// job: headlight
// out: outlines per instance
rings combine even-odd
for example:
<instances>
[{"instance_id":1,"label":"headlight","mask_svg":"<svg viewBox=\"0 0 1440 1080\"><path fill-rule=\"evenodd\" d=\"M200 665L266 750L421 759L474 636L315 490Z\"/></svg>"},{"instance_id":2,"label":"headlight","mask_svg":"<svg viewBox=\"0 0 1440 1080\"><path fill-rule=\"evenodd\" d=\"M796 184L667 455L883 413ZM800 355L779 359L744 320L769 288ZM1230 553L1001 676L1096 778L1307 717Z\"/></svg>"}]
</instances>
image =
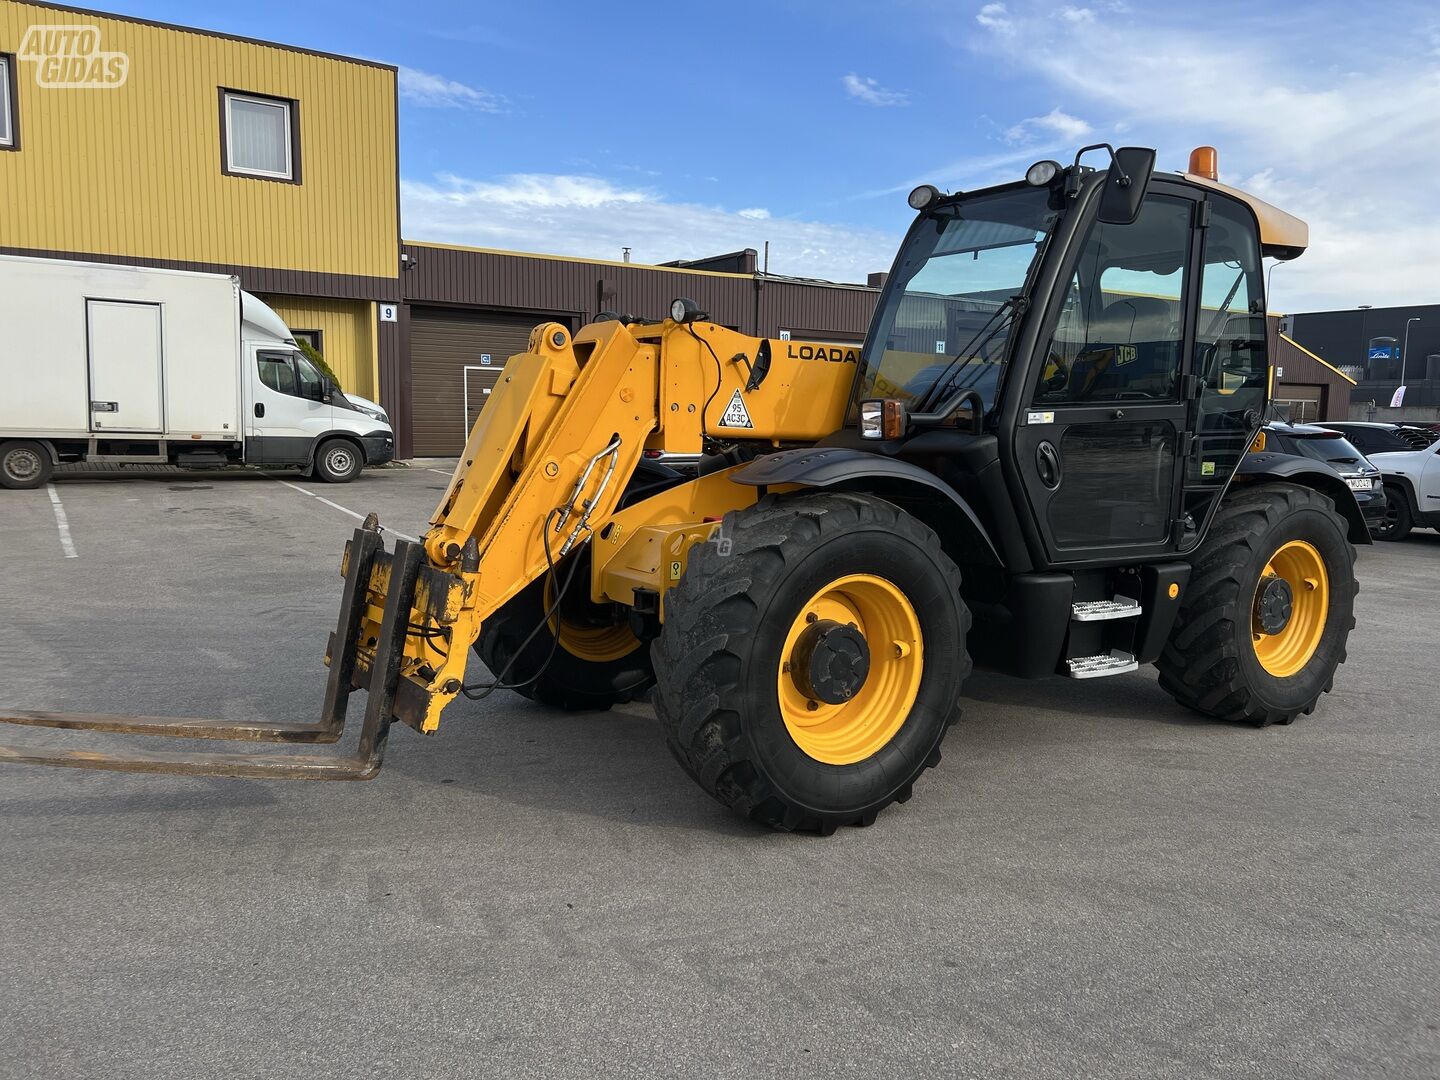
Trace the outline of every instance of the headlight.
<instances>
[{"instance_id":1,"label":"headlight","mask_svg":"<svg viewBox=\"0 0 1440 1080\"><path fill-rule=\"evenodd\" d=\"M942 194L933 185L925 184L919 186L912 190L907 199L909 206L916 211L922 211L939 200Z\"/></svg>"},{"instance_id":2,"label":"headlight","mask_svg":"<svg viewBox=\"0 0 1440 1080\"><path fill-rule=\"evenodd\" d=\"M871 399L860 402L860 432L863 438L897 439L904 435L907 427L908 417L903 403L896 399Z\"/></svg>"},{"instance_id":3,"label":"headlight","mask_svg":"<svg viewBox=\"0 0 1440 1080\"><path fill-rule=\"evenodd\" d=\"M359 406L360 411L375 420L381 423L389 424L388 416L383 409L373 409L363 406Z\"/></svg>"},{"instance_id":4,"label":"headlight","mask_svg":"<svg viewBox=\"0 0 1440 1080\"><path fill-rule=\"evenodd\" d=\"M670 318L678 324L687 324L694 321L708 318L708 313L702 310L696 302L686 297L681 297L673 300L670 309Z\"/></svg>"},{"instance_id":5,"label":"headlight","mask_svg":"<svg viewBox=\"0 0 1440 1080\"><path fill-rule=\"evenodd\" d=\"M867 400L860 403L860 434L866 438L881 438L883 433L882 429L883 421L883 402L879 400Z\"/></svg>"},{"instance_id":6,"label":"headlight","mask_svg":"<svg viewBox=\"0 0 1440 1080\"><path fill-rule=\"evenodd\" d=\"M1025 175L1025 180L1029 185L1038 187L1047 185L1060 173L1061 167L1058 162L1051 160L1043 160L1035 163L1028 169Z\"/></svg>"}]
</instances>

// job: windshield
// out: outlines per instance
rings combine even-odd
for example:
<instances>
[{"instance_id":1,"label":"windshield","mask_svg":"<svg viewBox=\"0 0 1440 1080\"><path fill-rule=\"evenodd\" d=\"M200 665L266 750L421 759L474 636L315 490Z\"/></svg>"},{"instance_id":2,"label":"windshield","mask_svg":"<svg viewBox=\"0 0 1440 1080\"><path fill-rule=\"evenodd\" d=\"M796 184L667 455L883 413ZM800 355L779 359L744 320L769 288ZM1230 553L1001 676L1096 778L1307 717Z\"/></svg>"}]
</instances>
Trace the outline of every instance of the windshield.
<instances>
[{"instance_id":1,"label":"windshield","mask_svg":"<svg viewBox=\"0 0 1440 1080\"><path fill-rule=\"evenodd\" d=\"M960 389L973 389L981 395L987 411L994 405L1016 312L1013 298L1021 294L1030 271L1058 214L1048 208L1049 189L1028 187L969 197L940 207L926 215L905 241L885 290L865 351L858 398L900 398L916 409L931 409Z\"/></svg>"}]
</instances>

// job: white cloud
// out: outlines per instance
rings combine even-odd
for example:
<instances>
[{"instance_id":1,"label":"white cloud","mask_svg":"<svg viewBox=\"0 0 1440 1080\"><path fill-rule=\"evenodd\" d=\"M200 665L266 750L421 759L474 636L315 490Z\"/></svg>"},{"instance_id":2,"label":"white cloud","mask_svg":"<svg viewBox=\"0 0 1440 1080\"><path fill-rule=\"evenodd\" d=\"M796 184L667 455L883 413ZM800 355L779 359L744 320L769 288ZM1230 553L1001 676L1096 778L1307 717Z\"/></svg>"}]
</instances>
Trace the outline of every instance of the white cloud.
<instances>
[{"instance_id":1,"label":"white cloud","mask_svg":"<svg viewBox=\"0 0 1440 1080\"><path fill-rule=\"evenodd\" d=\"M846 92L849 96L866 104L880 107L908 105L908 93L882 87L875 78L860 76L854 73L848 73L841 80Z\"/></svg>"},{"instance_id":2,"label":"white cloud","mask_svg":"<svg viewBox=\"0 0 1440 1080\"><path fill-rule=\"evenodd\" d=\"M1030 143L1042 139L1056 139L1068 143L1078 142L1090 134L1093 129L1089 123L1066 113L1056 106L1049 114L1025 119L1008 129L1005 138L1011 143Z\"/></svg>"},{"instance_id":3,"label":"white cloud","mask_svg":"<svg viewBox=\"0 0 1440 1080\"><path fill-rule=\"evenodd\" d=\"M481 88L477 88L442 76L402 66L398 74L398 88L401 99L409 103L423 107L454 108L496 113L506 111L507 101L503 96Z\"/></svg>"},{"instance_id":4,"label":"white cloud","mask_svg":"<svg viewBox=\"0 0 1440 1080\"><path fill-rule=\"evenodd\" d=\"M1020 72L1079 107L1103 130L1125 131L1127 140L1158 148L1160 169L1183 169L1190 147L1207 143L1219 147L1222 177L1309 221L1312 247L1304 256L1274 273L1272 308L1293 311L1435 300L1440 220L1433 207L1434 177L1440 174L1440 141L1433 126L1440 109L1440 64L1423 35L1391 46L1383 86L1362 60L1384 45L1335 34L1333 18L1287 23L1281 43L1264 14L1230 13L1224 25L1206 26L1163 9L1111 19L1114 4L1091 3L1089 17L1054 19L1052 7L987 5L962 34L977 56ZM1022 135L1033 128L1034 119L1014 125ZM1229 78L1225 72L1254 72L1255 78Z\"/></svg>"},{"instance_id":5,"label":"white cloud","mask_svg":"<svg viewBox=\"0 0 1440 1080\"><path fill-rule=\"evenodd\" d=\"M999 33L1010 33L1014 26L1009 18L1005 3L987 3L980 9L975 18L976 23L988 30Z\"/></svg>"},{"instance_id":6,"label":"white cloud","mask_svg":"<svg viewBox=\"0 0 1440 1080\"><path fill-rule=\"evenodd\" d=\"M889 269L897 242L895 235L827 223L776 218L759 208L730 211L719 207L669 201L653 189L621 187L606 179L573 175L527 174L477 180L445 175L432 182L402 181L402 209L406 239L618 260L623 246L632 248L635 261L645 263L698 258L770 242L770 265L772 272L842 281L864 281L867 273Z\"/></svg>"},{"instance_id":7,"label":"white cloud","mask_svg":"<svg viewBox=\"0 0 1440 1080\"><path fill-rule=\"evenodd\" d=\"M1060 10L1061 16L1068 21L1074 23L1084 23L1093 22L1095 18L1095 12L1088 8L1078 8L1071 6L1066 6Z\"/></svg>"}]
</instances>

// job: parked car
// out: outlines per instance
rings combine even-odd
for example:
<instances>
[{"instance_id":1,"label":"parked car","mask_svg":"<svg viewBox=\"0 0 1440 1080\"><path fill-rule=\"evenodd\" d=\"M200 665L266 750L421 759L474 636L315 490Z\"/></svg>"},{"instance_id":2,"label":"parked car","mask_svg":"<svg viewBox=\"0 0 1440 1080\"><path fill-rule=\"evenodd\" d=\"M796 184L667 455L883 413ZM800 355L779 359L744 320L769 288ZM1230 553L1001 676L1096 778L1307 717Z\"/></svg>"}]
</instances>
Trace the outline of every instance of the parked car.
<instances>
[{"instance_id":1,"label":"parked car","mask_svg":"<svg viewBox=\"0 0 1440 1080\"><path fill-rule=\"evenodd\" d=\"M1326 426L1344 430L1345 437L1350 438L1352 428L1398 428L1396 432L1383 432L1384 445L1399 447L1368 453L1371 463L1381 470L1387 505L1386 522L1380 529L1372 530L1378 539L1402 540L1416 527L1440 529L1440 440L1413 445L1423 429L1386 425L1335 424ZM1359 436L1376 444L1380 440L1368 430Z\"/></svg>"},{"instance_id":2,"label":"parked car","mask_svg":"<svg viewBox=\"0 0 1440 1080\"><path fill-rule=\"evenodd\" d=\"M1266 450L1314 459L1325 463L1338 472L1354 493L1367 525L1376 536L1380 536L1388 522L1387 499L1381 469L1371 462L1345 435L1326 427L1277 421L1271 421L1263 427Z\"/></svg>"},{"instance_id":3,"label":"parked car","mask_svg":"<svg viewBox=\"0 0 1440 1080\"><path fill-rule=\"evenodd\" d=\"M1343 422L1318 422L1319 426L1343 433L1350 442L1365 455L1390 452L1405 452L1422 449L1436 440L1437 434L1430 425L1418 423L1410 424L1347 421Z\"/></svg>"}]
</instances>

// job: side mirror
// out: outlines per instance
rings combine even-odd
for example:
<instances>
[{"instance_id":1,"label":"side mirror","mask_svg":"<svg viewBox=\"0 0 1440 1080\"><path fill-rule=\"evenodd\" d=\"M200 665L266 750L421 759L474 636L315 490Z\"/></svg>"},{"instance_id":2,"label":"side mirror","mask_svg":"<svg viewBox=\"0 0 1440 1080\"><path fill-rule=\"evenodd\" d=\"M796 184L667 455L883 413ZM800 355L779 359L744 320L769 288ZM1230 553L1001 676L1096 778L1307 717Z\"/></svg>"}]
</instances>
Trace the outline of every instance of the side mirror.
<instances>
[{"instance_id":1,"label":"side mirror","mask_svg":"<svg viewBox=\"0 0 1440 1080\"><path fill-rule=\"evenodd\" d=\"M1153 173L1156 157L1155 149L1140 147L1122 147L1114 150L1111 164L1107 173L1098 214L1099 221L1106 224L1125 225L1133 224L1137 218Z\"/></svg>"}]
</instances>

